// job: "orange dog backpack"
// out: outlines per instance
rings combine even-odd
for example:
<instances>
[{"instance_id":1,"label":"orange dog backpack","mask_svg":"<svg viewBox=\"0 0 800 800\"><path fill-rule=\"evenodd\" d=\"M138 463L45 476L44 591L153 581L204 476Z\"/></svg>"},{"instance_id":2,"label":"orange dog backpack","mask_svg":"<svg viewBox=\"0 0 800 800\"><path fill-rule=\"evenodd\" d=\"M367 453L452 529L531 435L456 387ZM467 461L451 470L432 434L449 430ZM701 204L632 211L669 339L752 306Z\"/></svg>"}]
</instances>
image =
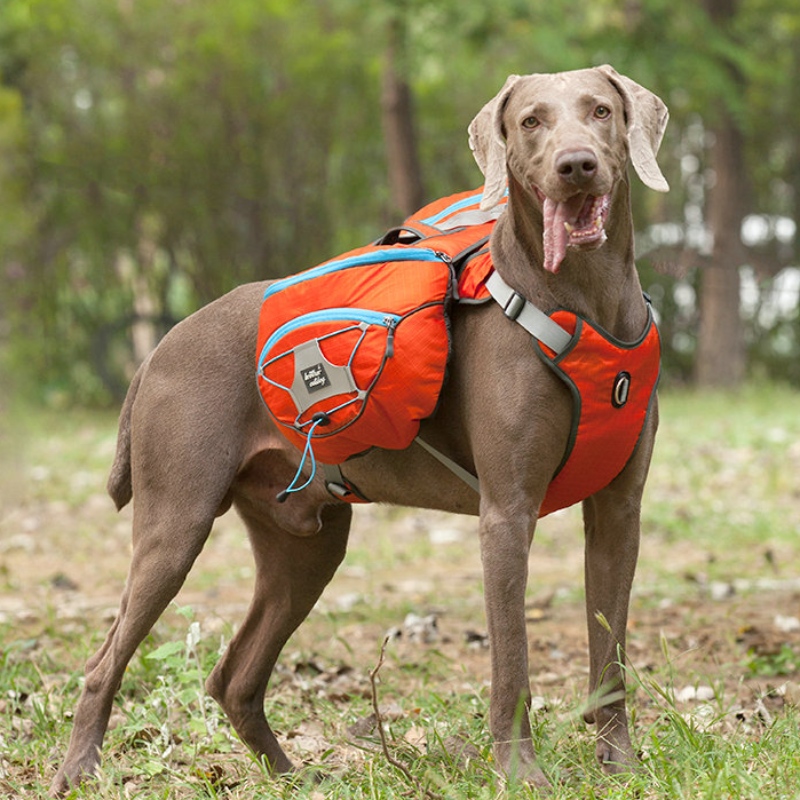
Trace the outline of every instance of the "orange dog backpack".
<instances>
[{"instance_id":1,"label":"orange dog backpack","mask_svg":"<svg viewBox=\"0 0 800 800\"><path fill-rule=\"evenodd\" d=\"M456 275L460 264L485 247L496 216L479 211L480 191L457 194L428 205L374 244L354 250L308 270L270 284L265 291L260 315L257 351L257 381L266 406L288 439L308 456L328 464L337 464L372 447L403 450L411 444L422 420L434 413L445 374L450 346L446 308L456 295Z\"/></svg>"},{"instance_id":2,"label":"orange dog backpack","mask_svg":"<svg viewBox=\"0 0 800 800\"><path fill-rule=\"evenodd\" d=\"M269 410L289 440L304 452L296 478L282 496L306 487L315 474L316 456L326 465L336 465L372 447L406 449L416 437L421 421L435 411L445 374L450 347L447 318L448 304L454 300L467 303L498 302L508 316L532 333L534 350L570 389L573 400L573 425L566 451L540 509L540 517L583 500L609 484L627 464L638 443L653 402L660 369L659 335L651 311L645 329L636 342L619 342L586 319L563 309L546 314L508 287L493 268L487 240L503 205L488 214L479 210L481 190L444 198L422 209L373 245L357 249L300 274L270 284L264 294L258 335L257 370L259 388ZM351 503L366 499L339 474L335 495ZM421 441L425 448L477 489L477 479ZM303 486L295 487L307 458L312 462L311 476Z\"/></svg>"}]
</instances>

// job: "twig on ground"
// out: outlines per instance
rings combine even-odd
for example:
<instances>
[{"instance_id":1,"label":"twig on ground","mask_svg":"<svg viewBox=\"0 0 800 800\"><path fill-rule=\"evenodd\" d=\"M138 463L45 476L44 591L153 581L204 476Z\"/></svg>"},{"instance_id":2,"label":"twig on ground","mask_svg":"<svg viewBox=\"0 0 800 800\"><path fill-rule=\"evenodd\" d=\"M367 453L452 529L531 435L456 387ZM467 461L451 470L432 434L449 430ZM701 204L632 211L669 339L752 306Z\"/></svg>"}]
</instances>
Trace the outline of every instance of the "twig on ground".
<instances>
[{"instance_id":1,"label":"twig on ground","mask_svg":"<svg viewBox=\"0 0 800 800\"><path fill-rule=\"evenodd\" d=\"M431 800L444 800L441 796L424 787L416 777L409 771L407 767L392 756L387 743L383 717L379 707L377 685L377 679L379 672L383 665L387 646L392 637L388 635L384 639L381 647L379 659L376 665L370 673L370 680L373 710L384 756L389 763L403 774L408 782L422 792Z\"/></svg>"}]
</instances>

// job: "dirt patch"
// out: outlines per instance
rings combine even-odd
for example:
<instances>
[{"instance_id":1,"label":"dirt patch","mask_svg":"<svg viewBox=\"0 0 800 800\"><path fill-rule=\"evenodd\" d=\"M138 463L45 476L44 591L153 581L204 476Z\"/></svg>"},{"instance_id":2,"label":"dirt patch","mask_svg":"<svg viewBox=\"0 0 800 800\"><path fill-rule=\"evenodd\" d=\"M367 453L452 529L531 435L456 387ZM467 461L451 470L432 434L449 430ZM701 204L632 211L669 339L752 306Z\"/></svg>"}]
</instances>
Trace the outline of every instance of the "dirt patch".
<instances>
[{"instance_id":1,"label":"dirt patch","mask_svg":"<svg viewBox=\"0 0 800 800\"><path fill-rule=\"evenodd\" d=\"M310 619L288 646L282 669L289 670L313 654L334 670L345 664L362 678L374 663L378 645L389 628L405 632L393 649L393 659L413 661L422 650L434 648L456 667L452 679L444 669L438 679L487 686L490 675L485 637L476 520L454 516L371 507L359 509L347 559ZM793 655L800 652L800 582L761 553L762 575L739 581L709 580L707 548L657 536L645 537L629 627L628 654L632 667L647 679L674 692L689 708L708 699L711 686L715 702L744 717L763 713L763 698L788 690L791 698L800 667ZM130 510L117 515L106 496L88 484L102 485L99 474L71 476L84 495L79 501L47 500L32 490L24 501L5 510L0 541L0 618L18 632L34 635L46 625L54 638L87 621L100 632L107 628L114 614L128 565ZM582 587L582 543L579 514L573 510L544 521L531 551L528 611L529 653L533 694L552 703L554 696L577 703L587 681L586 626ZM247 539L234 515L220 520L176 603L190 606L206 631L231 631L242 618L250 598L253 571ZM435 628L425 636L407 632L414 619L435 619ZM669 586L664 583L663 564L672 564L676 575ZM643 714L649 705L646 697L640 697ZM335 619L335 635L329 631L331 617Z\"/></svg>"}]
</instances>

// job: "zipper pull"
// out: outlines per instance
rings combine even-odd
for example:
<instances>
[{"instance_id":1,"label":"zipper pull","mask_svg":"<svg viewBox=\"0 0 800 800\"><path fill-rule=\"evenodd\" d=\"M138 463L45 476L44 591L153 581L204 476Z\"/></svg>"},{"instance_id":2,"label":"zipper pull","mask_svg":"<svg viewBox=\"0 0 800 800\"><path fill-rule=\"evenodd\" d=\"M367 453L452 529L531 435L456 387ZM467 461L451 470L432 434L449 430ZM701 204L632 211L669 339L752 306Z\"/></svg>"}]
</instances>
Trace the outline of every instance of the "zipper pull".
<instances>
[{"instance_id":1,"label":"zipper pull","mask_svg":"<svg viewBox=\"0 0 800 800\"><path fill-rule=\"evenodd\" d=\"M396 320L391 317L386 317L384 321L388 329L386 349L386 357L389 358L393 357L394 353L394 337L396 325Z\"/></svg>"}]
</instances>

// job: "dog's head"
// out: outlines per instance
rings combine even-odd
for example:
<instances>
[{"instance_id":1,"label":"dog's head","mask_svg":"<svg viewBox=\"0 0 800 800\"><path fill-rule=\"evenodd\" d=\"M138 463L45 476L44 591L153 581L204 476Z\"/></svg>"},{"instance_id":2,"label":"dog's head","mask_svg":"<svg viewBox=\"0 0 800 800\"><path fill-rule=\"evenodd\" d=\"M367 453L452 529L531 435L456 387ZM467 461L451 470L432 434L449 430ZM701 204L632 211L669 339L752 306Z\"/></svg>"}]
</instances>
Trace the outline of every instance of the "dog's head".
<instances>
[{"instance_id":1,"label":"dog's head","mask_svg":"<svg viewBox=\"0 0 800 800\"><path fill-rule=\"evenodd\" d=\"M545 269L556 272L569 246L584 248L599 247L605 240L605 225L611 203L611 194L618 180L624 175L628 158L644 184L658 191L667 191L669 187L655 160L669 116L665 104L653 93L607 66L548 75L510 76L499 93L485 105L469 126L470 146L486 181L481 208L489 209L499 201L511 177L540 204L544 222Z\"/></svg>"}]
</instances>

